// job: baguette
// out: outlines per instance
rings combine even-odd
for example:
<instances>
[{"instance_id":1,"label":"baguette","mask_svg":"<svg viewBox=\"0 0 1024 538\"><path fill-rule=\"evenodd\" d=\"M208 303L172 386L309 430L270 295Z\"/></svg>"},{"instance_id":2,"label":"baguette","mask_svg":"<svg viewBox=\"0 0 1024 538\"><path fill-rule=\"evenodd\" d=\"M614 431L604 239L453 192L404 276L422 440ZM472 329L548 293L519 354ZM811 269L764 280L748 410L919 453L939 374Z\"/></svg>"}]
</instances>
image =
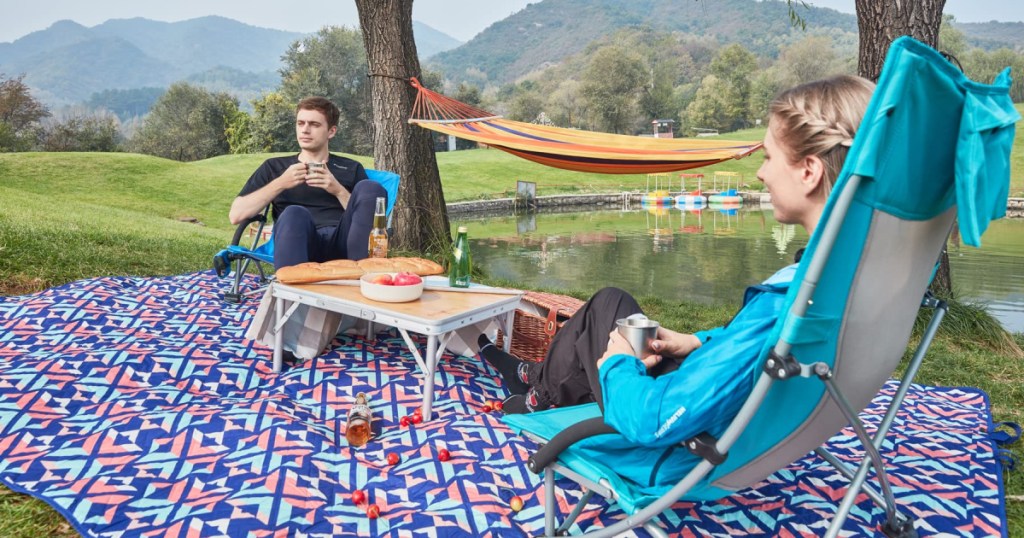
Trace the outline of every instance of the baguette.
<instances>
[{"instance_id":1,"label":"baguette","mask_svg":"<svg viewBox=\"0 0 1024 538\"><path fill-rule=\"evenodd\" d=\"M342 260L334 260L321 263L309 262L278 269L276 273L277 280L286 284L305 284L333 280L340 280L357 279L366 273L387 272L408 272L423 276L439 274L443 272L443 267L430 260L419 258L397 258L368 258L360 261Z\"/></svg>"}]
</instances>

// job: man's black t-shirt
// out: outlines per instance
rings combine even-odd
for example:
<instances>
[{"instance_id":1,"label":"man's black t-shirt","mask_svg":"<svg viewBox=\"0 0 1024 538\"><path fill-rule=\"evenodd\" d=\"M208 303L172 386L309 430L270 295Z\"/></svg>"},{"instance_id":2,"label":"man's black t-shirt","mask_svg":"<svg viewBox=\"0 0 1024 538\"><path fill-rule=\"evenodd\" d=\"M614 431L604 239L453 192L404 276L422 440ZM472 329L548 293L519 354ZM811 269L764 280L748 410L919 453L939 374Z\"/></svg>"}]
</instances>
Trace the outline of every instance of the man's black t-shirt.
<instances>
[{"instance_id":1,"label":"man's black t-shirt","mask_svg":"<svg viewBox=\"0 0 1024 538\"><path fill-rule=\"evenodd\" d=\"M291 205L300 205L309 209L318 228L326 226L338 226L341 221L344 211L338 199L321 188L301 184L279 194L273 201L272 213L275 220L285 208ZM278 177L289 167L299 162L298 155L268 159L254 172L240 191L238 196L245 196L262 188ZM368 178L363 166L354 160L331 154L328 160L328 168L339 183L351 193L356 183Z\"/></svg>"}]
</instances>

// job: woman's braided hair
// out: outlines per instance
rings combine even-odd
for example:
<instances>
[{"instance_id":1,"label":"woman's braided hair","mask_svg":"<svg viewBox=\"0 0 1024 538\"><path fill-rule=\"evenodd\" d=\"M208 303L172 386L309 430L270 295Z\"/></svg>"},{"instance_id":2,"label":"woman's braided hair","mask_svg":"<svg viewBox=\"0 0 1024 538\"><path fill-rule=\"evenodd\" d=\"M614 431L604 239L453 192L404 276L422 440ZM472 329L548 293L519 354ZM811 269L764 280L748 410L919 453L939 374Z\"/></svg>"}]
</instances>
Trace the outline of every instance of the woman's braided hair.
<instances>
[{"instance_id":1,"label":"woman's braided hair","mask_svg":"<svg viewBox=\"0 0 1024 538\"><path fill-rule=\"evenodd\" d=\"M770 127L774 135L788 151L787 159L792 165L811 155L820 157L825 165L823 193L827 196L838 176L875 87L871 81L855 76L841 75L800 85L780 93L770 105Z\"/></svg>"}]
</instances>

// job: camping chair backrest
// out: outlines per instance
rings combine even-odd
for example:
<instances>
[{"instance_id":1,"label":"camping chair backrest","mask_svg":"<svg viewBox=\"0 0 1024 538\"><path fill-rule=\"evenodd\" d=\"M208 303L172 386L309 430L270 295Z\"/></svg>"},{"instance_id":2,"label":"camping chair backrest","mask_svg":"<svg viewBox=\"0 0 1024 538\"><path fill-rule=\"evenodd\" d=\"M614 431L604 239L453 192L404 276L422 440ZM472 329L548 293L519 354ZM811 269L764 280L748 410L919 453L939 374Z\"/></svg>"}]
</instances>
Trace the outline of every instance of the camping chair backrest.
<instances>
[{"instance_id":1,"label":"camping chair backrest","mask_svg":"<svg viewBox=\"0 0 1024 538\"><path fill-rule=\"evenodd\" d=\"M388 227L390 227L392 216L392 210L397 199L400 180L400 176L396 173L387 171L371 169L366 169L368 178L381 184L387 193L387 205L386 210Z\"/></svg>"},{"instance_id":2,"label":"camping chair backrest","mask_svg":"<svg viewBox=\"0 0 1024 538\"><path fill-rule=\"evenodd\" d=\"M790 292L788 314L778 323L769 342L804 363L824 362L832 368L837 384L855 411L865 407L895 370L907 347L913 323L958 210L963 237L976 239L991 220L1005 213L1009 155L1018 116L1008 95L1009 78L1005 71L992 86L973 83L930 48L909 38L900 38L892 44L880 81L819 225L810 241ZM774 383L747 429L740 435L727 460L706 479L713 490L734 491L754 484L818 447L848 424L819 379L797 378Z\"/></svg>"}]
</instances>

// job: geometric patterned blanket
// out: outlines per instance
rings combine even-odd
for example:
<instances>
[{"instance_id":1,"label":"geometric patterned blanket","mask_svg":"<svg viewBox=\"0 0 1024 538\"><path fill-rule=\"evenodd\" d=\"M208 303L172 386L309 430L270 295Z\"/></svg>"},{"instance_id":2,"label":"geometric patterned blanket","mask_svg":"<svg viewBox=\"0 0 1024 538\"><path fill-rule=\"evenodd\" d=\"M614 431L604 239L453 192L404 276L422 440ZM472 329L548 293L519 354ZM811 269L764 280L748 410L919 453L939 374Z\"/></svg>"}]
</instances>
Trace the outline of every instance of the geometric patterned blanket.
<instances>
[{"instance_id":1,"label":"geometric patterned blanket","mask_svg":"<svg viewBox=\"0 0 1024 538\"><path fill-rule=\"evenodd\" d=\"M339 336L328 353L278 374L271 373L270 351L242 337L257 304L230 305L219 299L225 282L205 272L164 278L100 278L76 282L29 296L0 298L0 480L10 488L41 498L61 512L83 536L527 536L543 532L542 479L528 471L524 462L536 445L513 434L483 403L504 397L495 372L478 360L445 354L436 377L435 419L403 428L399 420L419 406L422 376L401 339L383 331L375 341ZM991 427L986 395L976 390L913 386L883 450L889 462L896 496L916 520L922 536L1005 536L1001 468L987 434ZM680 503L659 519L675 536L820 536L835 511L843 480L826 464L807 456L754 488L716 502ZM345 418L357 391L370 395L376 437L362 449L349 448L343 434ZM863 496L844 528L850 536L875 536L884 515ZM595 498L587 506L573 531L604 527L623 515ZM861 454L849 431L832 438L829 449L846 461ZM381 509L381 518L371 519L350 498L358 487ZM864 414L870 423L891 394L884 391ZM508 500L518 494L526 503L521 512L510 511ZM560 491L558 501L564 507L580 493ZM389 452L401 456L397 466L386 463ZM442 447L452 454L447 462L436 457Z\"/></svg>"}]
</instances>

